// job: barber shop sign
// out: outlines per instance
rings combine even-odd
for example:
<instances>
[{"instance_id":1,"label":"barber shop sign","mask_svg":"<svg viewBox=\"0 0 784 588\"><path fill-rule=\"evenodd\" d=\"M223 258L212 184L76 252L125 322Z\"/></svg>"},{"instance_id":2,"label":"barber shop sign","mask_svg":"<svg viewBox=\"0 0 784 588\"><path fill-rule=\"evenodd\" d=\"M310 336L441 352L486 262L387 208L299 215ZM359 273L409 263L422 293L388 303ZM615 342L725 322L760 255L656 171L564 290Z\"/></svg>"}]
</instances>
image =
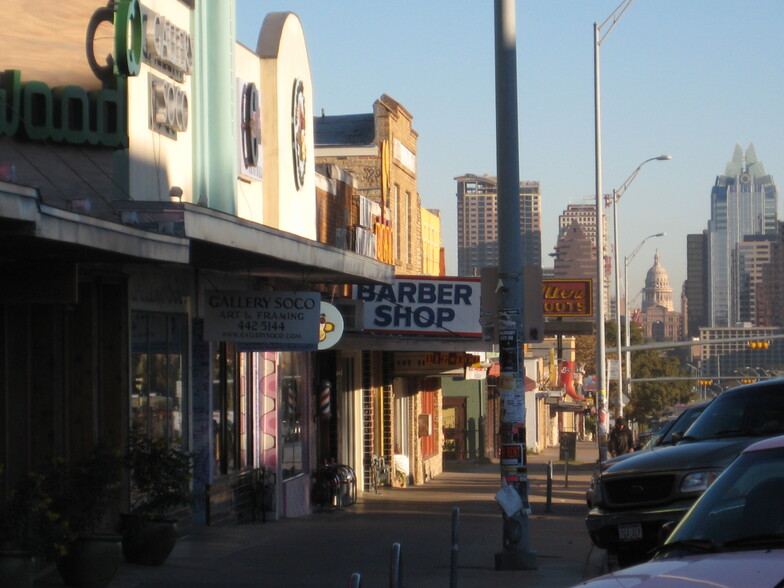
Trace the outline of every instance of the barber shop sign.
<instances>
[{"instance_id":1,"label":"barber shop sign","mask_svg":"<svg viewBox=\"0 0 784 588\"><path fill-rule=\"evenodd\" d=\"M480 314L480 278L427 277L398 276L391 284L377 285L355 285L353 297L363 303L363 331L421 334L440 336L481 337Z\"/></svg>"}]
</instances>

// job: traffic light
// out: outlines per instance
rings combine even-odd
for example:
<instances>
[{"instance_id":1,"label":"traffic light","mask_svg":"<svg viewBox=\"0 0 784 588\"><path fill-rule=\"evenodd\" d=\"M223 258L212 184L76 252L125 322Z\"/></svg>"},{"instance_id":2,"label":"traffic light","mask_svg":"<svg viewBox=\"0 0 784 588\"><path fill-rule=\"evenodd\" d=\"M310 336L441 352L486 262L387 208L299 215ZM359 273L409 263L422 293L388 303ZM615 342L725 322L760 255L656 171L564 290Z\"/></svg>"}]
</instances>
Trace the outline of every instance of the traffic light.
<instances>
[{"instance_id":1,"label":"traffic light","mask_svg":"<svg viewBox=\"0 0 784 588\"><path fill-rule=\"evenodd\" d=\"M709 386L713 384L713 380L707 379L703 379L705 380L699 380L698 382L700 386Z\"/></svg>"},{"instance_id":2,"label":"traffic light","mask_svg":"<svg viewBox=\"0 0 784 588\"><path fill-rule=\"evenodd\" d=\"M748 384L757 382L757 380L752 378L744 378L746 379L741 379L740 382L742 384Z\"/></svg>"},{"instance_id":3,"label":"traffic light","mask_svg":"<svg viewBox=\"0 0 784 588\"><path fill-rule=\"evenodd\" d=\"M762 341L749 341L748 344L749 349L755 350L762 349L769 349L770 345L770 341L764 340Z\"/></svg>"}]
</instances>

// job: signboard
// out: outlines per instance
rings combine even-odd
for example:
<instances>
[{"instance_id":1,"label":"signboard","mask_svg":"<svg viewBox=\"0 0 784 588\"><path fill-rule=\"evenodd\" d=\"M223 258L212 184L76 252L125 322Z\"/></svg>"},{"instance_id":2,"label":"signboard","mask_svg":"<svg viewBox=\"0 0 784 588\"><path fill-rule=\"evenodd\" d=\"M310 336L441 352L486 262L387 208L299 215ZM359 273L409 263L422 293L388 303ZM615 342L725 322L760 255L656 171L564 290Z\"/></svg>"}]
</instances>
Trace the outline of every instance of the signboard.
<instances>
[{"instance_id":1,"label":"signboard","mask_svg":"<svg viewBox=\"0 0 784 588\"><path fill-rule=\"evenodd\" d=\"M543 279L542 284L543 314L547 317L589 317L593 315L592 287L592 279Z\"/></svg>"},{"instance_id":2,"label":"signboard","mask_svg":"<svg viewBox=\"0 0 784 588\"><path fill-rule=\"evenodd\" d=\"M524 465L524 447L522 443L502 443L500 450L500 464L503 466L520 466Z\"/></svg>"},{"instance_id":3,"label":"signboard","mask_svg":"<svg viewBox=\"0 0 784 588\"><path fill-rule=\"evenodd\" d=\"M468 366L479 362L479 356L462 352L394 352L393 371L396 376L411 375L434 375L439 374L463 375Z\"/></svg>"},{"instance_id":4,"label":"signboard","mask_svg":"<svg viewBox=\"0 0 784 588\"><path fill-rule=\"evenodd\" d=\"M501 373L518 373L518 362L519 348L517 335L515 329L508 329L506 330L501 330L499 334L499 360Z\"/></svg>"},{"instance_id":5,"label":"signboard","mask_svg":"<svg viewBox=\"0 0 784 588\"><path fill-rule=\"evenodd\" d=\"M518 424L525 423L525 413L524 398L522 392L515 390L500 390L501 406L501 423L508 424Z\"/></svg>"},{"instance_id":6,"label":"signboard","mask_svg":"<svg viewBox=\"0 0 784 588\"><path fill-rule=\"evenodd\" d=\"M213 291L205 293L204 326L206 340L244 343L243 349L261 351L301 351L316 350L318 345L321 308L320 294L316 292L269 292L247 291Z\"/></svg>"},{"instance_id":7,"label":"signboard","mask_svg":"<svg viewBox=\"0 0 784 588\"><path fill-rule=\"evenodd\" d=\"M344 323L342 315L338 309L332 304L322 301L320 304L320 312L318 343L318 350L324 350L332 347L341 339L344 329Z\"/></svg>"},{"instance_id":8,"label":"signboard","mask_svg":"<svg viewBox=\"0 0 784 588\"><path fill-rule=\"evenodd\" d=\"M459 278L423 276L398 276L391 284L375 285L354 285L353 298L364 302L363 330L373 332L402 333L438 336L465 337L481 338L480 309L480 278Z\"/></svg>"}]
</instances>

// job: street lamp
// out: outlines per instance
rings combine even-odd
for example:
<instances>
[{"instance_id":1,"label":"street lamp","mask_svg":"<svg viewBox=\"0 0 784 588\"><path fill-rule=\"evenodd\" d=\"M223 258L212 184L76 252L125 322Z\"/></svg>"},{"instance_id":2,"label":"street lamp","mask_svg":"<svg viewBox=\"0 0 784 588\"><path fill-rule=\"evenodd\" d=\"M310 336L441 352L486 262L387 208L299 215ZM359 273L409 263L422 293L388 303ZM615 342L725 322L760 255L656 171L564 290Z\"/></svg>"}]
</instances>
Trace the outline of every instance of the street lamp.
<instances>
[{"instance_id":1,"label":"street lamp","mask_svg":"<svg viewBox=\"0 0 784 588\"><path fill-rule=\"evenodd\" d=\"M631 353L629 349L630 345L630 327L629 304L628 277L628 268L630 263L648 239L666 236L666 232L661 232L655 234L649 235L640 242L630 255L624 258L624 291L625 313L625 345L626 349L625 356L625 368L626 372L625 387L626 395L630 398L631 390ZM623 414L622 409L622 396L621 394L619 405L619 414ZM620 356L620 346L619 348L619 358Z\"/></svg>"},{"instance_id":2,"label":"street lamp","mask_svg":"<svg viewBox=\"0 0 784 588\"><path fill-rule=\"evenodd\" d=\"M624 391L621 360L621 330L620 291L619 252L618 221L618 202L622 196L636 177L644 165L652 161L660 161L671 160L671 155L662 155L647 159L641 163L618 189L614 189L612 195L613 217L614 250L616 317L616 339L618 370L618 402L616 412L617 417L623 416L623 391ZM628 322L628 315L626 319Z\"/></svg>"},{"instance_id":3,"label":"street lamp","mask_svg":"<svg viewBox=\"0 0 784 588\"><path fill-rule=\"evenodd\" d=\"M602 201L603 197L602 184L601 121L600 94L600 46L634 0L623 0L605 21L600 24L594 23L594 86L595 108L595 147L596 247L597 269L596 292L596 351L597 391L596 396L599 415L598 435L599 439L599 458L603 461L607 458L608 410L608 402L606 388L606 367L604 293L604 234ZM601 31L609 23L609 27L603 35Z\"/></svg>"}]
</instances>

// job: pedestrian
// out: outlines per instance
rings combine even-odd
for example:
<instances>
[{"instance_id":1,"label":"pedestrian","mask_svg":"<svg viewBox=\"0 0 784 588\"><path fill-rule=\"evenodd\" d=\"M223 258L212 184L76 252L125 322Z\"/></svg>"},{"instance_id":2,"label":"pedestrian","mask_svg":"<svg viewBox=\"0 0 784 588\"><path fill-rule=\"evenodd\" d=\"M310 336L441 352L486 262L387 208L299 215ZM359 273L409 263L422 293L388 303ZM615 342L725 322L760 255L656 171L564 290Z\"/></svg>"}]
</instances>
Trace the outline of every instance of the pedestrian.
<instances>
[{"instance_id":1,"label":"pedestrian","mask_svg":"<svg viewBox=\"0 0 784 588\"><path fill-rule=\"evenodd\" d=\"M627 428L625 419L619 416L616 420L616 424L609 436L608 449L612 457L634 451L633 446L633 435L630 429Z\"/></svg>"}]
</instances>

